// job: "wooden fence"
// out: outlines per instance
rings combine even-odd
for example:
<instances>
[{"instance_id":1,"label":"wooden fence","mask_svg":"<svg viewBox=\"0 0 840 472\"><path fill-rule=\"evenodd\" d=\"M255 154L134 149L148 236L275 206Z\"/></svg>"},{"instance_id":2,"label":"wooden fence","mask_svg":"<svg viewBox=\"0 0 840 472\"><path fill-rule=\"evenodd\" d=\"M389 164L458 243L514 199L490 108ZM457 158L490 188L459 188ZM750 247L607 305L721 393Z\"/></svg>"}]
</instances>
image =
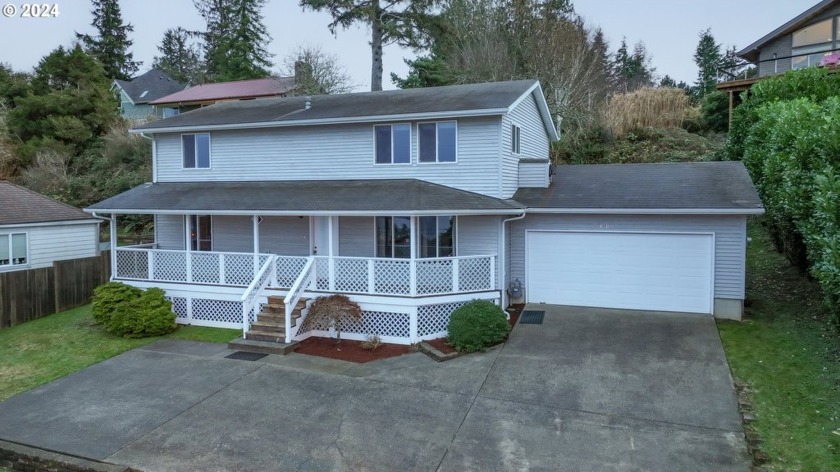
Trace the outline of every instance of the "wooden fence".
<instances>
[{"instance_id":1,"label":"wooden fence","mask_svg":"<svg viewBox=\"0 0 840 472\"><path fill-rule=\"evenodd\" d=\"M0 328L5 328L89 303L94 288L108 281L110 276L110 251L102 251L99 256L54 262L53 267L0 273Z\"/></svg>"}]
</instances>

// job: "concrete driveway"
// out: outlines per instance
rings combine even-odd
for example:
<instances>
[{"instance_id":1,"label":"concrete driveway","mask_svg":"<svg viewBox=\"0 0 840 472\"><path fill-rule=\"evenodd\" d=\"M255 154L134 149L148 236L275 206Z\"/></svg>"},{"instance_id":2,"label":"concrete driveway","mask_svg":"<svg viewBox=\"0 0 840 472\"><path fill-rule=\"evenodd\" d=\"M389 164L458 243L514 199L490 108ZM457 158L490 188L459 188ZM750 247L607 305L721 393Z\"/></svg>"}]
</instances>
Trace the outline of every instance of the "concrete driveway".
<instances>
[{"instance_id":1,"label":"concrete driveway","mask_svg":"<svg viewBox=\"0 0 840 472\"><path fill-rule=\"evenodd\" d=\"M504 347L438 364L420 353L362 365L298 355L267 357L255 362L226 359L225 346L169 340L131 351L0 403L0 439L151 471L182 470L400 470L436 471L491 470L748 470L749 465L730 375L713 319L703 316L538 306L548 312L542 325L517 325Z\"/></svg>"}]
</instances>

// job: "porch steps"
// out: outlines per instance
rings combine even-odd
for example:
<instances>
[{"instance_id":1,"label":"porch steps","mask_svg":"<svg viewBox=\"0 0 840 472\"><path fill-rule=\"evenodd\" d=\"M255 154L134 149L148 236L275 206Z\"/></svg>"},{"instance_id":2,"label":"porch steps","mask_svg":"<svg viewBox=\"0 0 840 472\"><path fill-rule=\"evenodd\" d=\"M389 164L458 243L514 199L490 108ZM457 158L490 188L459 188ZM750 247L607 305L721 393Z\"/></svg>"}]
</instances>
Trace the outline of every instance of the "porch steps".
<instances>
[{"instance_id":1,"label":"porch steps","mask_svg":"<svg viewBox=\"0 0 840 472\"><path fill-rule=\"evenodd\" d=\"M244 341L250 341L274 344L284 344L286 334L285 313L285 305L283 302L283 297L275 296L269 296L267 304L263 305L262 310L257 316L256 321L252 322L249 330L245 337ZM292 321L292 327L297 326L297 321L302 315L302 311L307 308L309 299L303 297L295 307L291 315Z\"/></svg>"},{"instance_id":2,"label":"porch steps","mask_svg":"<svg viewBox=\"0 0 840 472\"><path fill-rule=\"evenodd\" d=\"M299 342L293 342L285 345L281 336L280 341L273 341L269 342L252 339L245 339L239 338L228 343L228 350L251 352L263 354L272 354L285 355L291 352L298 346Z\"/></svg>"}]
</instances>

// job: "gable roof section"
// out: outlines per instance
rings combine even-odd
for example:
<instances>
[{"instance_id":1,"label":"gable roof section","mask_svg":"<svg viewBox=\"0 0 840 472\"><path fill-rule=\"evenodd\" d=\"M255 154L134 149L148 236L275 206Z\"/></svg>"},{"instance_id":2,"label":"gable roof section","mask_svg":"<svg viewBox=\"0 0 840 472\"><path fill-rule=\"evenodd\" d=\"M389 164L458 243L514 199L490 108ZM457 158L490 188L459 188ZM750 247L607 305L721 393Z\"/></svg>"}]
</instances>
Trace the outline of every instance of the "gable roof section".
<instances>
[{"instance_id":1,"label":"gable roof section","mask_svg":"<svg viewBox=\"0 0 840 472\"><path fill-rule=\"evenodd\" d=\"M0 221L0 225L24 224L79 220L91 220L91 216L78 209L54 200L30 190L13 184L7 181L0 181Z\"/></svg>"},{"instance_id":2,"label":"gable roof section","mask_svg":"<svg viewBox=\"0 0 840 472\"><path fill-rule=\"evenodd\" d=\"M131 214L182 214L187 213L210 214L283 215L314 214L403 214L410 215L438 213L442 211L466 214L519 214L523 209L516 203L414 179L373 179L369 180L226 182L178 183L148 183L93 205L85 210L92 212Z\"/></svg>"},{"instance_id":3,"label":"gable roof section","mask_svg":"<svg viewBox=\"0 0 840 472\"><path fill-rule=\"evenodd\" d=\"M154 105L174 104L198 102L212 102L226 100L244 99L281 96L295 89L295 77L278 77L259 79L202 84L160 97L150 103Z\"/></svg>"},{"instance_id":4,"label":"gable roof section","mask_svg":"<svg viewBox=\"0 0 840 472\"><path fill-rule=\"evenodd\" d=\"M754 62L758 60L760 50L763 46L781 36L792 32L802 26L825 10L838 3L838 0L823 0L774 30L737 53L738 56L746 60Z\"/></svg>"},{"instance_id":5,"label":"gable roof section","mask_svg":"<svg viewBox=\"0 0 840 472\"><path fill-rule=\"evenodd\" d=\"M533 80L498 82L332 95L311 96L310 108L306 108L306 97L269 98L260 100L223 102L137 127L132 132L166 132L294 126L385 121L404 119L437 119L458 117L503 115L531 94L536 98L544 125L552 140L559 139L539 83Z\"/></svg>"},{"instance_id":6,"label":"gable roof section","mask_svg":"<svg viewBox=\"0 0 840 472\"><path fill-rule=\"evenodd\" d=\"M187 85L178 82L173 79L165 72L159 69L153 69L128 81L120 80L115 80L115 84L121 88L129 97L135 105L145 104L164 96L183 90Z\"/></svg>"},{"instance_id":7,"label":"gable roof section","mask_svg":"<svg viewBox=\"0 0 840 472\"><path fill-rule=\"evenodd\" d=\"M754 214L764 213L762 204L746 169L740 161L721 162L588 165L565 165L557 167L557 171L549 188L524 188L517 191L512 199L528 207L528 211L556 213L617 213Z\"/></svg>"}]
</instances>

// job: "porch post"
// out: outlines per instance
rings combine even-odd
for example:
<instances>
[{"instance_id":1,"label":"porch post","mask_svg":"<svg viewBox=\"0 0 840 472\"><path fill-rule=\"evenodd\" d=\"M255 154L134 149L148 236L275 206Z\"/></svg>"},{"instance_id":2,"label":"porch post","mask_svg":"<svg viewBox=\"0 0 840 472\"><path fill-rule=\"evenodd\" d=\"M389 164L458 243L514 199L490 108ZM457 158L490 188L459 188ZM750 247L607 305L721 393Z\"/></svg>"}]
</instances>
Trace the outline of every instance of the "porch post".
<instances>
[{"instance_id":1,"label":"porch post","mask_svg":"<svg viewBox=\"0 0 840 472\"><path fill-rule=\"evenodd\" d=\"M116 214L111 214L109 221L110 250L111 264L111 274L110 279L112 282L117 275L117 256L116 252L117 246L117 218Z\"/></svg>"},{"instance_id":2,"label":"porch post","mask_svg":"<svg viewBox=\"0 0 840 472\"><path fill-rule=\"evenodd\" d=\"M260 267L259 262L259 258L258 254L260 253L259 240L259 215L253 215L252 218L253 244L254 255L253 258L254 276L255 278Z\"/></svg>"},{"instance_id":3,"label":"porch post","mask_svg":"<svg viewBox=\"0 0 840 472\"><path fill-rule=\"evenodd\" d=\"M417 269L416 264L417 252L416 235L418 227L417 222L417 217L413 215L410 219L410 267L409 265L410 273L410 284L409 291L412 296L416 295L417 291Z\"/></svg>"},{"instance_id":4,"label":"porch post","mask_svg":"<svg viewBox=\"0 0 840 472\"><path fill-rule=\"evenodd\" d=\"M329 282L329 290L334 292L335 288L335 270L333 254L333 216L328 216L327 219L328 227L327 225L328 235L328 266L329 274L328 278Z\"/></svg>"},{"instance_id":5,"label":"porch post","mask_svg":"<svg viewBox=\"0 0 840 472\"><path fill-rule=\"evenodd\" d=\"M185 243L186 281L188 283L192 282L192 249L191 226L191 220L190 215L184 215Z\"/></svg>"}]
</instances>

